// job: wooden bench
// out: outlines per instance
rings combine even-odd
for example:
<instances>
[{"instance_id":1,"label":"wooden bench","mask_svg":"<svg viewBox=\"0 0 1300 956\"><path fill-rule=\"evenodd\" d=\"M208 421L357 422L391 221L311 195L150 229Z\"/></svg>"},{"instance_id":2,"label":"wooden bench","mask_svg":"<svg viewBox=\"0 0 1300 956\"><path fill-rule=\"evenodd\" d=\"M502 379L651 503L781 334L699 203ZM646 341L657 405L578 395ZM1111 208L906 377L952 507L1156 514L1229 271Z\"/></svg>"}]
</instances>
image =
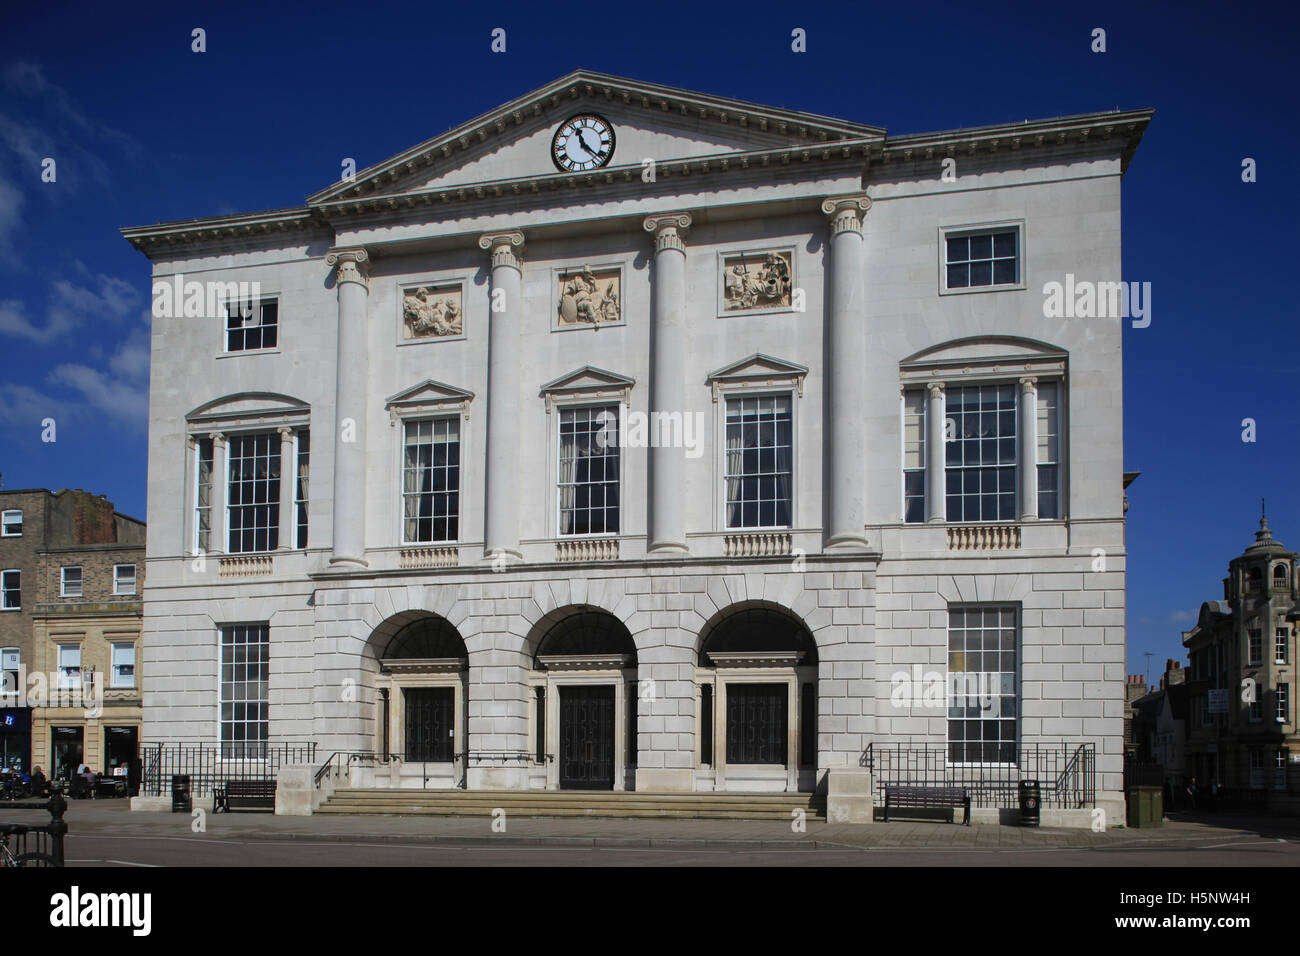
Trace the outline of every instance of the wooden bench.
<instances>
[{"instance_id":1,"label":"wooden bench","mask_svg":"<svg viewBox=\"0 0 1300 956\"><path fill-rule=\"evenodd\" d=\"M267 809L274 811L275 807L276 781L272 779L250 779L246 780L230 780L215 790L215 812L223 809L227 812L238 810Z\"/></svg>"},{"instance_id":2,"label":"wooden bench","mask_svg":"<svg viewBox=\"0 0 1300 956\"><path fill-rule=\"evenodd\" d=\"M928 786L885 786L884 822L888 822L891 809L955 809L960 806L965 810L964 825L970 826L970 808L971 802L969 791L963 788Z\"/></svg>"}]
</instances>

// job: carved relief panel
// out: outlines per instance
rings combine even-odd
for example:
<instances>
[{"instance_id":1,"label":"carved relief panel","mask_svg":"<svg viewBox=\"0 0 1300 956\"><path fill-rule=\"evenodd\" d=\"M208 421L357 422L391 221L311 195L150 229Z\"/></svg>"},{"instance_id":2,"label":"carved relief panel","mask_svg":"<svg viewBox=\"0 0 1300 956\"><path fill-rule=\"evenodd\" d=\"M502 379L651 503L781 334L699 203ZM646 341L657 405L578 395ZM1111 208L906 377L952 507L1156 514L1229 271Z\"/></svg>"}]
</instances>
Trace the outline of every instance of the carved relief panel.
<instances>
[{"instance_id":1,"label":"carved relief panel","mask_svg":"<svg viewBox=\"0 0 1300 956\"><path fill-rule=\"evenodd\" d=\"M463 293L461 282L436 284L426 284L405 287L401 290L402 342L464 338Z\"/></svg>"},{"instance_id":2,"label":"carved relief panel","mask_svg":"<svg viewBox=\"0 0 1300 956\"><path fill-rule=\"evenodd\" d=\"M554 325L555 329L590 328L624 323L621 294L621 266L583 266L558 271L556 275L557 302Z\"/></svg>"},{"instance_id":3,"label":"carved relief panel","mask_svg":"<svg viewBox=\"0 0 1300 956\"><path fill-rule=\"evenodd\" d=\"M769 249L720 254L719 315L792 309L793 271L793 252L788 249Z\"/></svg>"}]
</instances>

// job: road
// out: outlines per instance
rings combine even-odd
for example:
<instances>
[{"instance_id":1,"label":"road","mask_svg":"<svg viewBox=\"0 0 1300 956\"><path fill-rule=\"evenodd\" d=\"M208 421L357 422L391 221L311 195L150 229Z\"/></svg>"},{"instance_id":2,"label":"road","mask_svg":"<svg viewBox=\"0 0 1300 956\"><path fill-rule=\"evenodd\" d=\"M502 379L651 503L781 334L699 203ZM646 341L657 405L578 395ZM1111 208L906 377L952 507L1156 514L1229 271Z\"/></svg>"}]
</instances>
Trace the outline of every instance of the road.
<instances>
[{"instance_id":1,"label":"road","mask_svg":"<svg viewBox=\"0 0 1300 956\"><path fill-rule=\"evenodd\" d=\"M1128 846L1017 848L940 847L817 847L761 848L555 846L518 844L459 846L446 844L255 839L229 839L218 836L119 835L84 833L69 839L67 862L70 867L247 866L349 867L356 866L404 867L517 866L746 866L959 866L1186 867L1275 866L1300 867L1300 844L1291 841L1237 834L1174 846Z\"/></svg>"}]
</instances>

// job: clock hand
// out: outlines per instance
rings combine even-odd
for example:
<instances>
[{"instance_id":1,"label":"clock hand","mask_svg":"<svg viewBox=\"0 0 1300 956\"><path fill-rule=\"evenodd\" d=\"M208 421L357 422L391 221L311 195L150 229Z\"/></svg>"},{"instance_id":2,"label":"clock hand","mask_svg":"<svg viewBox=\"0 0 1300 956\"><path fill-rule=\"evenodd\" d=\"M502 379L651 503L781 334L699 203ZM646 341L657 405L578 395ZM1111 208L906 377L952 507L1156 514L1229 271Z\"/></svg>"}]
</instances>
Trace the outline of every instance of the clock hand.
<instances>
[{"instance_id":1,"label":"clock hand","mask_svg":"<svg viewBox=\"0 0 1300 956\"><path fill-rule=\"evenodd\" d=\"M599 152L599 145L594 148L588 145L585 135L587 131L584 129L579 131L579 138L582 143L593 156Z\"/></svg>"}]
</instances>

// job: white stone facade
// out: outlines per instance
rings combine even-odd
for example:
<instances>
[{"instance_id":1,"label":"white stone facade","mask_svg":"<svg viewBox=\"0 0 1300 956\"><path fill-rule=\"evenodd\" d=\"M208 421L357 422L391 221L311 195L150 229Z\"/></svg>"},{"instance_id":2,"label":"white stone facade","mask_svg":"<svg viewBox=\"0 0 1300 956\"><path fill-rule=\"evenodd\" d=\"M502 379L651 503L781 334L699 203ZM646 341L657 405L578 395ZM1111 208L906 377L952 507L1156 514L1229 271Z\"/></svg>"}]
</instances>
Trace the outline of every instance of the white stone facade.
<instances>
[{"instance_id":1,"label":"white stone facade","mask_svg":"<svg viewBox=\"0 0 1300 956\"><path fill-rule=\"evenodd\" d=\"M126 236L153 260L155 280L254 282L279 305L275 348L227 353L224 317L155 317L151 376L148 569L142 661L146 741L218 741L221 733L220 628L254 621L269 626L269 739L317 742L319 750L381 751L378 696L385 621L416 610L445 618L465 642L455 749L469 765L437 778L452 786L557 787L548 761L475 759L474 753L538 753L535 688L562 678L534 667L541 631L571 607L602 608L625 626L636 648L632 683L595 667L595 676L637 696L634 757L620 695L616 789L812 789L831 768L857 768L872 742L945 743L947 711L900 711L890 699L894 678L917 664L947 670L951 605L1014 606L1019 743L1096 743L1099 800L1119 798L1125 675L1121 334L1117 320L1044 318L1042 285L1069 274L1099 282L1120 278L1120 178L1150 114L1110 114L895 139L877 129L579 72L319 194L299 210L129 229ZM940 455L931 455L926 518L904 523L902 387L924 388L941 414L944 389L988 382L1013 385L1031 412L1038 383L1060 383L1060 518L1037 516L1036 467L1017 470L1017 513L1007 521L946 521ZM700 634L732 610L762 603L802 620L816 644L815 767L796 760L807 732L794 700L805 676L761 661L735 680L789 679L790 747L785 768L726 767L723 722L715 709L714 761L702 762L702 689L728 670L700 666ZM703 423L698 457L681 448L621 448L619 533L579 539L564 535L557 512L558 410L596 400L638 412L671 411ZM222 466L228 436L283 429L287 448L311 429L308 546L225 556ZM738 395L788 395L793 432L788 523L760 530L727 528L725 400ZM449 414L460 424L459 534L454 542L403 542L403 421ZM943 274L944 235L994 224L1016 230L1018 281L987 291L948 291ZM605 116L619 134L611 165L582 175L557 172L549 157L553 129L584 110ZM739 253L789 255L791 306L730 309L723 265ZM617 274L617 320L576 327L555 317L562 281L587 264L604 285ZM413 337L402 305L421 286L460 304L449 334ZM214 505L205 560L196 560L196 446L214 433ZM1019 461L1033 452L1036 414L1018 419ZM554 707L547 709L544 751L557 746ZM958 180L941 179L944 157L956 156ZM945 443L932 414L928 447ZM281 508L281 543L292 524Z\"/></svg>"}]
</instances>

